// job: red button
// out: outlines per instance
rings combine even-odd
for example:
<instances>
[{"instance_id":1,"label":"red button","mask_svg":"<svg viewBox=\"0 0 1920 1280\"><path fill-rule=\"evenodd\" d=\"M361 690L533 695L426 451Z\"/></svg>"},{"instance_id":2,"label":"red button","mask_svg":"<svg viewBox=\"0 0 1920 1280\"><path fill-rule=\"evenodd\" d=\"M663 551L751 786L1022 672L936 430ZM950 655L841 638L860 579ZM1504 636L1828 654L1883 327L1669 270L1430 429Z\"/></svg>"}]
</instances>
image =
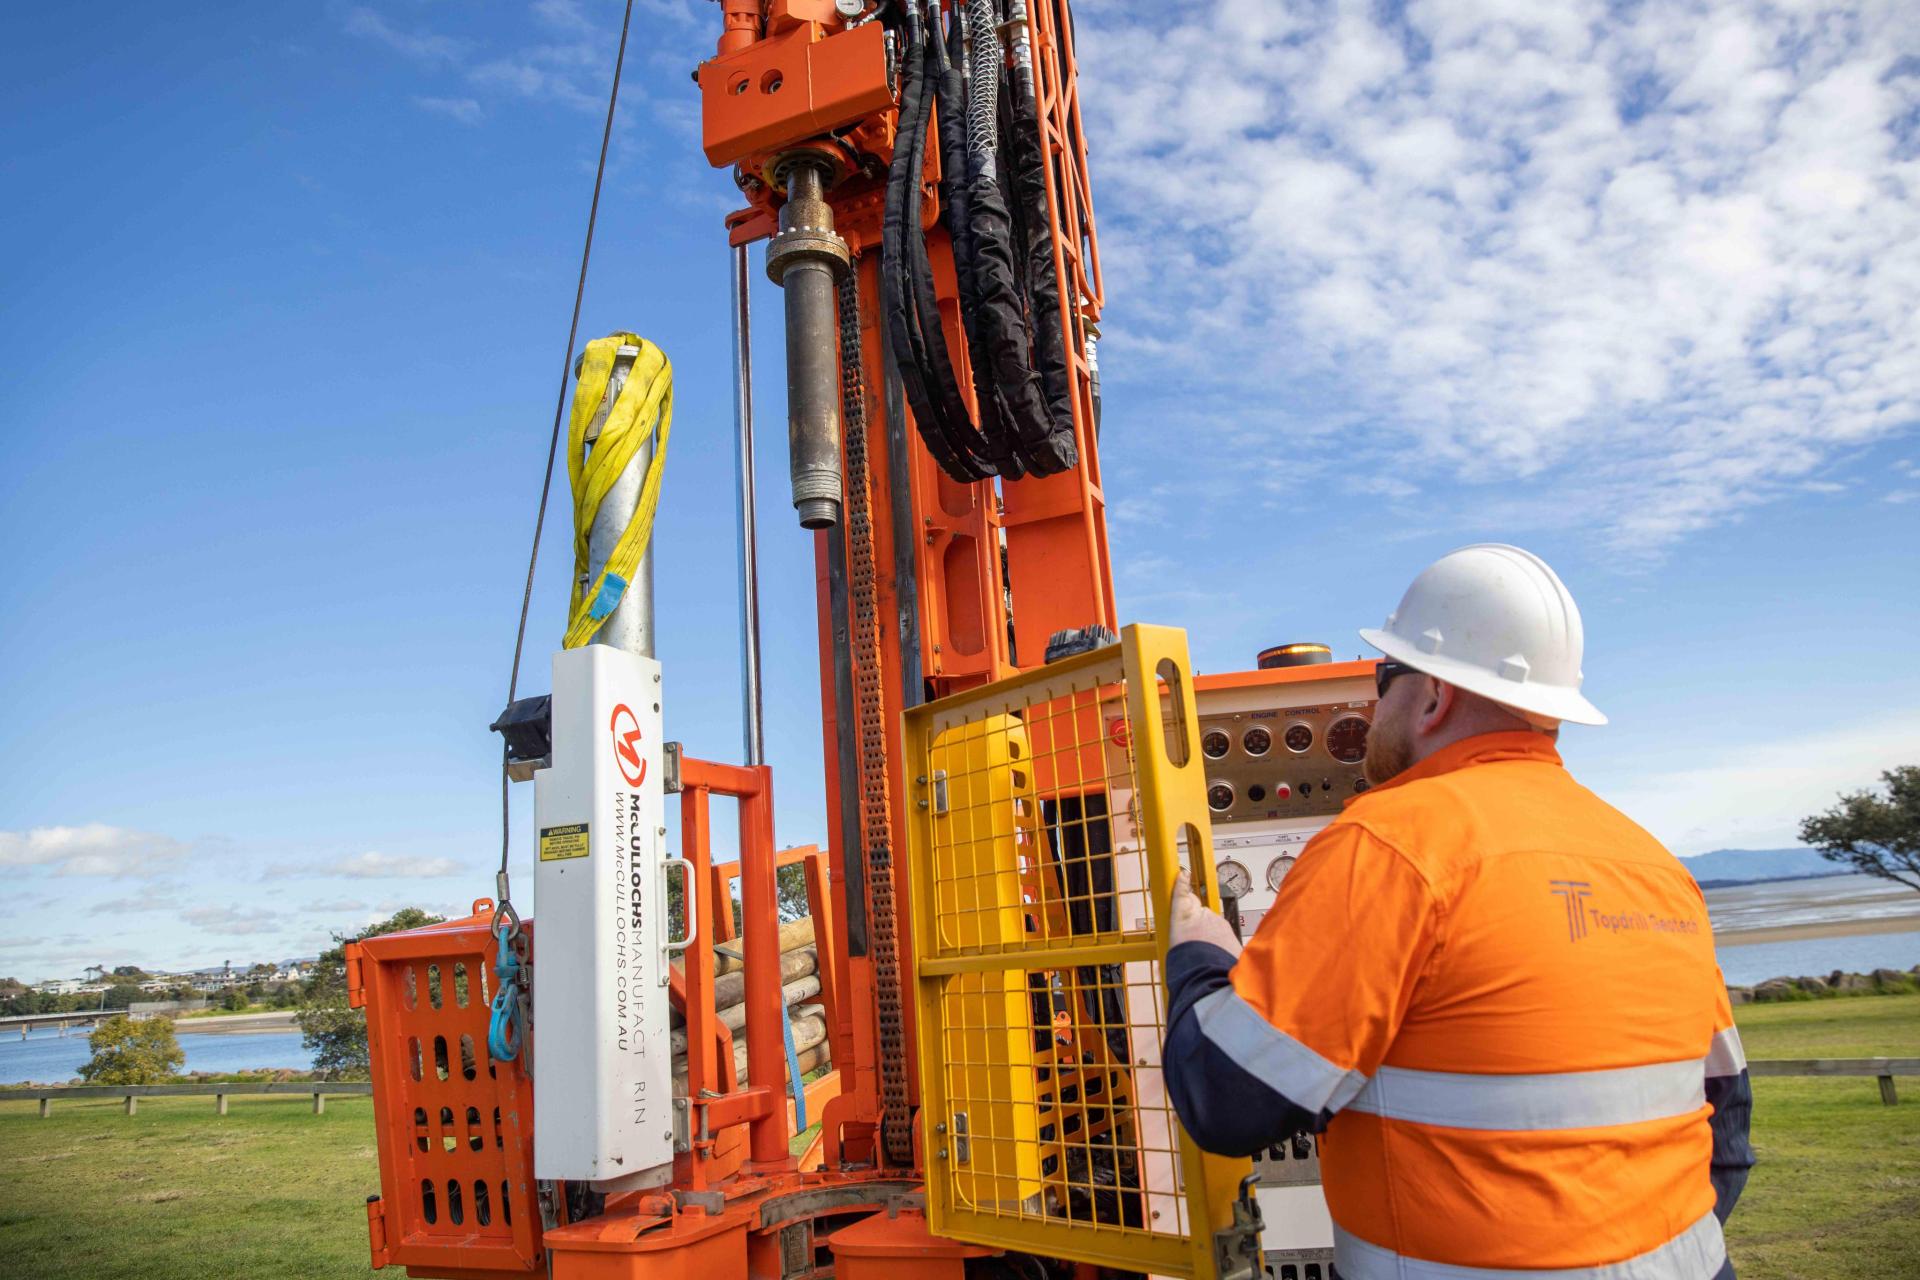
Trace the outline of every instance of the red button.
<instances>
[{"instance_id":1,"label":"red button","mask_svg":"<svg viewBox=\"0 0 1920 1280\"><path fill-rule=\"evenodd\" d=\"M1287 784L1281 783L1276 785L1274 793L1275 797L1282 800L1288 799L1292 793L1292 788Z\"/></svg>"}]
</instances>

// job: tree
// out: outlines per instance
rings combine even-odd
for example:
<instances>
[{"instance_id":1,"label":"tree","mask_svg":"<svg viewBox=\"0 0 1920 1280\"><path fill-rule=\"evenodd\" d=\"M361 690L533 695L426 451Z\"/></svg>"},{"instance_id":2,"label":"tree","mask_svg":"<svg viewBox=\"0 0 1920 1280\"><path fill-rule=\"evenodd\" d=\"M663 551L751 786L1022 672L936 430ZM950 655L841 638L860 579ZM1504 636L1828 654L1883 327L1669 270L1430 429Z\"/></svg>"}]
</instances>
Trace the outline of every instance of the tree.
<instances>
[{"instance_id":1,"label":"tree","mask_svg":"<svg viewBox=\"0 0 1920 1280\"><path fill-rule=\"evenodd\" d=\"M133 983L117 983L108 989L104 996L103 1008L125 1010L135 1001L141 999L142 993L138 985Z\"/></svg>"},{"instance_id":2,"label":"tree","mask_svg":"<svg viewBox=\"0 0 1920 1280\"><path fill-rule=\"evenodd\" d=\"M164 1082L184 1065L185 1057L177 1042L171 1021L162 1017L135 1021L123 1015L106 1020L91 1034L88 1041L94 1056L80 1068L80 1075L90 1083L108 1085L150 1084Z\"/></svg>"},{"instance_id":3,"label":"tree","mask_svg":"<svg viewBox=\"0 0 1920 1280\"><path fill-rule=\"evenodd\" d=\"M369 1072L369 1055L364 1011L348 1007L345 980L345 943L440 923L444 918L410 906L353 934L333 933L334 946L320 955L306 991L306 1001L295 1015L303 1034L303 1045L313 1056L315 1070L331 1078L365 1078Z\"/></svg>"},{"instance_id":4,"label":"tree","mask_svg":"<svg viewBox=\"0 0 1920 1280\"><path fill-rule=\"evenodd\" d=\"M780 923L787 923L809 915L811 910L806 888L804 863L796 862L778 868L776 872L777 912Z\"/></svg>"},{"instance_id":5,"label":"tree","mask_svg":"<svg viewBox=\"0 0 1920 1280\"><path fill-rule=\"evenodd\" d=\"M115 977L132 979L136 981L148 979L151 975L136 965L124 965L115 967L110 973Z\"/></svg>"},{"instance_id":6,"label":"tree","mask_svg":"<svg viewBox=\"0 0 1920 1280\"><path fill-rule=\"evenodd\" d=\"M241 1011L246 1009L250 1003L249 994L243 989L237 986L227 989L221 1000L221 1007L230 1011Z\"/></svg>"},{"instance_id":7,"label":"tree","mask_svg":"<svg viewBox=\"0 0 1920 1280\"><path fill-rule=\"evenodd\" d=\"M1823 857L1862 873L1884 878L1920 891L1920 765L1891 768L1880 776L1888 794L1883 798L1869 789L1840 796L1838 804L1824 813L1805 819L1800 828L1801 839L1818 849Z\"/></svg>"}]
</instances>

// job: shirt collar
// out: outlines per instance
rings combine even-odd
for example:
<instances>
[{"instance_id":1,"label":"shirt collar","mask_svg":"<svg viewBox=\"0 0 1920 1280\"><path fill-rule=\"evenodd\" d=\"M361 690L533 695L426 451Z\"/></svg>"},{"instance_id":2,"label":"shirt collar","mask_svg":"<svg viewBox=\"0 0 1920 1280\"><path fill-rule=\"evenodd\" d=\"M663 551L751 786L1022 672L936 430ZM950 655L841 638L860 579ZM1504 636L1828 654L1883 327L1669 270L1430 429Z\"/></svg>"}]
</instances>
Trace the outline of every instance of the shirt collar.
<instances>
[{"instance_id":1,"label":"shirt collar","mask_svg":"<svg viewBox=\"0 0 1920 1280\"><path fill-rule=\"evenodd\" d=\"M1553 741L1544 734L1528 731L1505 731L1476 735L1448 745L1387 781L1348 799L1348 804L1383 790L1477 765L1502 761L1529 760L1561 766L1563 762Z\"/></svg>"}]
</instances>

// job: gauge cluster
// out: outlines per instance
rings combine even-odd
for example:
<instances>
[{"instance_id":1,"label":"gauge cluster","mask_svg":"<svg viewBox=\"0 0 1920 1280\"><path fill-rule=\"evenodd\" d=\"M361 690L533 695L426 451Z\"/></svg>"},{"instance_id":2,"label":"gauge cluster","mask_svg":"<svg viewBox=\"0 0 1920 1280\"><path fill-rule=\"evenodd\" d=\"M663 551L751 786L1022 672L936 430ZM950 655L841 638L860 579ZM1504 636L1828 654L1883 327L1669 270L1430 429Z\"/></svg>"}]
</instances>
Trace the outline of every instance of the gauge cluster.
<instances>
[{"instance_id":1,"label":"gauge cluster","mask_svg":"<svg viewBox=\"0 0 1920 1280\"><path fill-rule=\"evenodd\" d=\"M1337 814L1347 799L1365 789L1362 768L1372 712L1372 702L1355 700L1294 707L1200 714L1200 742L1208 779L1207 802L1214 824Z\"/></svg>"}]
</instances>

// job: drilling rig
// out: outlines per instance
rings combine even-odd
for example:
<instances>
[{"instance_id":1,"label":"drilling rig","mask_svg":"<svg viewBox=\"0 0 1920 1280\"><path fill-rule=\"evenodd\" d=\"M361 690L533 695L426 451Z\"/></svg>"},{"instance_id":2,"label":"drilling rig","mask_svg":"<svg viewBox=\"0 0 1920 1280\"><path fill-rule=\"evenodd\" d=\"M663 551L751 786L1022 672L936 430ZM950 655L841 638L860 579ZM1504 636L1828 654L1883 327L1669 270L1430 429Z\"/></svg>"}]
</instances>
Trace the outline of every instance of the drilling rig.
<instances>
[{"instance_id":1,"label":"drilling rig","mask_svg":"<svg viewBox=\"0 0 1920 1280\"><path fill-rule=\"evenodd\" d=\"M1102 289L1068 0L721 0L717 52L697 68L706 158L730 174L743 203L725 222L732 263L741 562L744 760L697 760L663 738L672 682L654 658L651 525L671 419L671 369L661 349L631 333L590 342L577 368L568 441L577 579L549 695L515 701L498 720L510 778L535 783L534 919L482 898L470 917L349 947L348 988L368 1014L382 1183L367 1205L373 1262L418 1276L756 1280L1132 1275L1321 1280L1328 1257L1310 1143L1251 1162L1203 1155L1184 1137L1157 1077L1165 1001L1158 916L1181 864L1216 908L1222 887L1256 895L1246 864L1266 855L1271 890L1299 844L1359 782L1350 723L1368 717L1367 664L1296 665L1195 681L1180 631L1117 623L1100 470L1098 344ZM749 247L758 242L784 305L791 505L815 552L827 847L779 848L760 715ZM805 936L778 922L776 878L791 867L806 886ZM714 848L714 800L738 806L738 849ZM1218 823L1234 823L1235 856L1214 867ZM1260 1240L1261 1207L1290 1235ZM678 805L678 852L668 850L667 806Z\"/></svg>"}]
</instances>

